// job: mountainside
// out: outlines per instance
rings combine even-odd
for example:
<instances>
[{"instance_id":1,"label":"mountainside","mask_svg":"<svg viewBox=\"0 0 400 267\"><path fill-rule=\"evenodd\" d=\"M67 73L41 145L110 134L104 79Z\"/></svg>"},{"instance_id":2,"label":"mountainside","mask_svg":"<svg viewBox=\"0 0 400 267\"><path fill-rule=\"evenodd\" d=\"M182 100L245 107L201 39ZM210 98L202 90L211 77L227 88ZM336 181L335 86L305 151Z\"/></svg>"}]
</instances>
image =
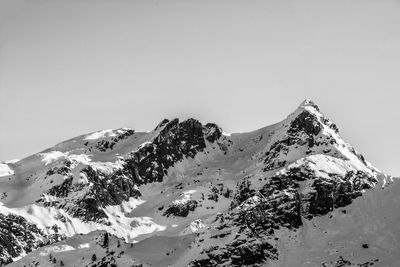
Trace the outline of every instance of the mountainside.
<instances>
[{"instance_id":1,"label":"mountainside","mask_svg":"<svg viewBox=\"0 0 400 267\"><path fill-rule=\"evenodd\" d=\"M68 140L42 152L18 161L0 162L0 266L10 263L11 266L289 266L399 266L400 231L399 182L375 169L360 153L342 139L336 125L320 113L319 109L311 100L306 100L283 121L248 133L226 134L217 124L209 123L204 125L196 120L164 120L151 132L139 132L125 128L95 132Z\"/></svg>"}]
</instances>

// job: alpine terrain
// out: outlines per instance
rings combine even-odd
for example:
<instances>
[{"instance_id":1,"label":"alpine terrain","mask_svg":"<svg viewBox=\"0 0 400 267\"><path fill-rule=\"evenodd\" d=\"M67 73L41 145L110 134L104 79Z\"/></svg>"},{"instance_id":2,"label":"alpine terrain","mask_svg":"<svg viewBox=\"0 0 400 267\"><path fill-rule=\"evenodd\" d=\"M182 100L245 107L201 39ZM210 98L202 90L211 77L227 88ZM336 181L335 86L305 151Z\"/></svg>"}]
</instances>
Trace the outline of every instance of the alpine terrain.
<instances>
[{"instance_id":1,"label":"alpine terrain","mask_svg":"<svg viewBox=\"0 0 400 267\"><path fill-rule=\"evenodd\" d=\"M0 266L185 266L400 266L400 184L397 179L384 174L372 166L363 156L341 138L338 127L322 114L316 104L306 99L297 109L281 122L247 133L227 134L215 123L203 124L194 119L180 120L163 120L153 131L141 132L126 128L95 132L70 139L44 151L17 161L0 162Z\"/></svg>"}]
</instances>

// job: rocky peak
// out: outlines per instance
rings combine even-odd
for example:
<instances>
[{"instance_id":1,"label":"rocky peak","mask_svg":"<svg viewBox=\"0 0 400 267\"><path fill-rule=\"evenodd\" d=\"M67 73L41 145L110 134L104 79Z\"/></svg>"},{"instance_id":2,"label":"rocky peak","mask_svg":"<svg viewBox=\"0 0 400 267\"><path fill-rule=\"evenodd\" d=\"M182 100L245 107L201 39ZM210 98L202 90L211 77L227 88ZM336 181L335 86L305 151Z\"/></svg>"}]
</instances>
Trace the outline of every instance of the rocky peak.
<instances>
[{"instance_id":1,"label":"rocky peak","mask_svg":"<svg viewBox=\"0 0 400 267\"><path fill-rule=\"evenodd\" d=\"M204 125L196 119L190 118L185 120L181 122L178 118L171 120L165 119L156 127L154 131L163 128L160 132L156 140L161 141L165 140L172 137L179 137L177 141L181 141L189 138L193 139L194 138L203 139L203 138L210 142L214 142L222 136L222 130L217 124L213 123L208 123Z\"/></svg>"},{"instance_id":2,"label":"rocky peak","mask_svg":"<svg viewBox=\"0 0 400 267\"><path fill-rule=\"evenodd\" d=\"M328 155L336 158L340 158L350 160L354 162L359 162L363 165L368 166L363 157L353 147L346 143L340 135L337 126L320 112L319 108L312 100L304 100L296 110L292 113L282 122L281 127L274 136L271 141L271 145L267 147L265 162L266 166L265 170L273 170L283 167L287 163L293 162L303 157L321 154Z\"/></svg>"},{"instance_id":3,"label":"rocky peak","mask_svg":"<svg viewBox=\"0 0 400 267\"><path fill-rule=\"evenodd\" d=\"M333 130L337 135L339 132L337 126L325 116L321 112L319 107L310 99L304 100L292 114L288 116L287 120L290 120L291 122L292 133L296 131L302 131L308 134L317 135L325 126Z\"/></svg>"},{"instance_id":4,"label":"rocky peak","mask_svg":"<svg viewBox=\"0 0 400 267\"><path fill-rule=\"evenodd\" d=\"M213 123L207 123L203 128L203 130L206 140L210 142L213 142L220 138L222 135L222 130L217 124Z\"/></svg>"},{"instance_id":5,"label":"rocky peak","mask_svg":"<svg viewBox=\"0 0 400 267\"><path fill-rule=\"evenodd\" d=\"M315 102L309 99L305 99L299 106L298 108L306 109L305 108L307 107L312 108L319 112L320 111L319 107L315 104Z\"/></svg>"},{"instance_id":6,"label":"rocky peak","mask_svg":"<svg viewBox=\"0 0 400 267\"><path fill-rule=\"evenodd\" d=\"M162 128L163 127L168 123L171 122L167 119L163 119L156 127L153 131L157 131L157 130Z\"/></svg>"}]
</instances>

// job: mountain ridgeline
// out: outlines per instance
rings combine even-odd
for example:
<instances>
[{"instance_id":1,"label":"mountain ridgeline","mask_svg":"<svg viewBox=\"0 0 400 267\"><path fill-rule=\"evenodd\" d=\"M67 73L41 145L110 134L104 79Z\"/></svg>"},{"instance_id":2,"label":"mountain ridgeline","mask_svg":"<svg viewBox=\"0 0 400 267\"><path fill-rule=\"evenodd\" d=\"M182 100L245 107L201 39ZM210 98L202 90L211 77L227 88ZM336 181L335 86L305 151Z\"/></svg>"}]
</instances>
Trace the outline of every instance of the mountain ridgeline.
<instances>
[{"instance_id":1,"label":"mountain ridgeline","mask_svg":"<svg viewBox=\"0 0 400 267\"><path fill-rule=\"evenodd\" d=\"M19 161L0 163L0 265L24 266L260 266L398 266L400 259L396 252L400 247L399 217L393 207L399 200L396 179L384 174L372 166L366 159L341 137L337 126L322 114L316 104L306 99L297 109L281 122L247 133L227 134L215 123L203 124L193 118L182 121L165 119L151 132L139 132L126 128L101 131L76 137Z\"/></svg>"}]
</instances>

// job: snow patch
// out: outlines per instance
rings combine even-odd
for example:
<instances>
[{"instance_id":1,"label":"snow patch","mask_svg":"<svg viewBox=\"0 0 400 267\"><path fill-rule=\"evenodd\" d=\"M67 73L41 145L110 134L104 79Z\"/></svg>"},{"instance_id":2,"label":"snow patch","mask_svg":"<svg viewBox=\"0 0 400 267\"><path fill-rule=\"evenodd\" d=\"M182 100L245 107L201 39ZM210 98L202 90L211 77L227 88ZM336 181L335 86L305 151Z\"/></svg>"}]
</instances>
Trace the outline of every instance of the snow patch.
<instances>
[{"instance_id":1,"label":"snow patch","mask_svg":"<svg viewBox=\"0 0 400 267\"><path fill-rule=\"evenodd\" d=\"M81 244L77 247L80 249L86 248L90 248L90 244L88 243L83 243L85 244Z\"/></svg>"},{"instance_id":2,"label":"snow patch","mask_svg":"<svg viewBox=\"0 0 400 267\"><path fill-rule=\"evenodd\" d=\"M72 155L67 155L68 157L68 159L75 161L79 163L85 164L88 165L91 160L88 155L82 154L70 154Z\"/></svg>"},{"instance_id":3,"label":"snow patch","mask_svg":"<svg viewBox=\"0 0 400 267\"><path fill-rule=\"evenodd\" d=\"M104 130L92 133L92 134L87 135L84 139L85 140L93 140L97 139L104 138L107 136L116 136L112 129L107 129L109 130Z\"/></svg>"},{"instance_id":4,"label":"snow patch","mask_svg":"<svg viewBox=\"0 0 400 267\"><path fill-rule=\"evenodd\" d=\"M62 245L46 247L40 252L40 256L46 256L52 253L58 253L67 251L76 250L73 247L65 244Z\"/></svg>"},{"instance_id":5,"label":"snow patch","mask_svg":"<svg viewBox=\"0 0 400 267\"><path fill-rule=\"evenodd\" d=\"M201 219L200 219L193 221L190 225L190 227L193 232L197 232L198 230L203 228L206 227L206 226Z\"/></svg>"},{"instance_id":6,"label":"snow patch","mask_svg":"<svg viewBox=\"0 0 400 267\"><path fill-rule=\"evenodd\" d=\"M42 156L42 162L44 162L46 166L50 164L55 161L56 161L61 158L66 158L68 155L68 153L64 153L59 151L50 151L52 152L44 153L40 153L40 156Z\"/></svg>"},{"instance_id":7,"label":"snow patch","mask_svg":"<svg viewBox=\"0 0 400 267\"><path fill-rule=\"evenodd\" d=\"M197 191L195 190L189 190L185 191L181 194L182 198L180 199L175 200L171 203L174 204L183 204L189 201L190 200L192 195Z\"/></svg>"},{"instance_id":8,"label":"snow patch","mask_svg":"<svg viewBox=\"0 0 400 267\"><path fill-rule=\"evenodd\" d=\"M224 131L222 133L223 136L226 136L230 137L232 134Z\"/></svg>"},{"instance_id":9,"label":"snow patch","mask_svg":"<svg viewBox=\"0 0 400 267\"><path fill-rule=\"evenodd\" d=\"M14 172L8 165L4 163L0 163L0 177L4 176L13 175L14 173Z\"/></svg>"},{"instance_id":10,"label":"snow patch","mask_svg":"<svg viewBox=\"0 0 400 267\"><path fill-rule=\"evenodd\" d=\"M19 159L10 159L12 160L3 161L8 164L12 164L17 162L21 160Z\"/></svg>"}]
</instances>

